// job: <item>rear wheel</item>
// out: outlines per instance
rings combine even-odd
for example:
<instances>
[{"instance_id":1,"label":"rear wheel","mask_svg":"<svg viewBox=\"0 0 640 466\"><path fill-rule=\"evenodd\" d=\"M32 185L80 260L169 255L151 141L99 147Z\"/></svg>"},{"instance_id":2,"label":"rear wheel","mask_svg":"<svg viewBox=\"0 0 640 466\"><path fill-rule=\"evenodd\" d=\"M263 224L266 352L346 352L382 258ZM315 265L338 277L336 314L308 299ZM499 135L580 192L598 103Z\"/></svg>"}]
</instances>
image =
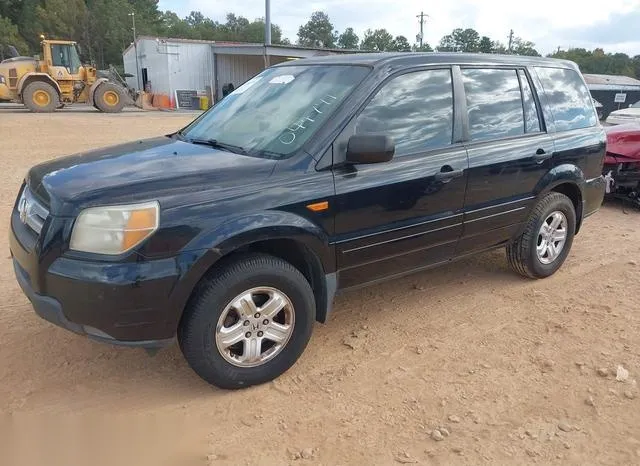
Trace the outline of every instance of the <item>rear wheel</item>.
<instances>
[{"instance_id":1,"label":"rear wheel","mask_svg":"<svg viewBox=\"0 0 640 466\"><path fill-rule=\"evenodd\" d=\"M53 112L60 104L58 93L53 86L45 82L40 81L36 81L27 85L23 92L23 101L26 107L30 109L33 112L43 113L46 112Z\"/></svg>"},{"instance_id":2,"label":"rear wheel","mask_svg":"<svg viewBox=\"0 0 640 466\"><path fill-rule=\"evenodd\" d=\"M572 202L566 195L555 192L551 192L541 199L535 207L530 215L522 235L513 242L507 246L507 258L513 270L524 276L532 278L544 278L553 274L560 268L570 251L575 232L576 218L575 208Z\"/></svg>"},{"instance_id":3,"label":"rear wheel","mask_svg":"<svg viewBox=\"0 0 640 466\"><path fill-rule=\"evenodd\" d=\"M178 334L180 346L186 359L194 371L206 381L221 388L236 389L266 382L276 378L290 368L303 352L310 338L315 317L315 304L313 292L306 278L289 263L278 258L262 254L253 254L242 257L224 266L206 281L195 293L183 317Z\"/></svg>"},{"instance_id":4,"label":"rear wheel","mask_svg":"<svg viewBox=\"0 0 640 466\"><path fill-rule=\"evenodd\" d=\"M94 106L103 112L112 113L120 112L123 108L125 104L122 93L119 87L112 83L104 82L97 87L94 94Z\"/></svg>"}]
</instances>

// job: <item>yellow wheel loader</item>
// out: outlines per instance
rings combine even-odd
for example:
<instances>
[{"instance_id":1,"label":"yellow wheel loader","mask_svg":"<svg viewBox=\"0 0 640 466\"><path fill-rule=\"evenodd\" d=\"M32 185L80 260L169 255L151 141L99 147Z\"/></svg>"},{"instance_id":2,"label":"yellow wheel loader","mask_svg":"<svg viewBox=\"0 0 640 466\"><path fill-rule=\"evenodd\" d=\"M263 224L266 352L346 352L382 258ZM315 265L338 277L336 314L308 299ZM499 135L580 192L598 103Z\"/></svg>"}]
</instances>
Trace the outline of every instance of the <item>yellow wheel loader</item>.
<instances>
[{"instance_id":1,"label":"yellow wheel loader","mask_svg":"<svg viewBox=\"0 0 640 466\"><path fill-rule=\"evenodd\" d=\"M78 43L72 41L56 40L48 40L42 39L42 56L26 57L16 56L0 61L0 101L8 101L22 103L33 112L51 112L66 105L74 103L88 103L104 112L120 112L126 103L130 102L131 97L126 89L104 77L99 77L96 68L81 63Z\"/></svg>"}]
</instances>

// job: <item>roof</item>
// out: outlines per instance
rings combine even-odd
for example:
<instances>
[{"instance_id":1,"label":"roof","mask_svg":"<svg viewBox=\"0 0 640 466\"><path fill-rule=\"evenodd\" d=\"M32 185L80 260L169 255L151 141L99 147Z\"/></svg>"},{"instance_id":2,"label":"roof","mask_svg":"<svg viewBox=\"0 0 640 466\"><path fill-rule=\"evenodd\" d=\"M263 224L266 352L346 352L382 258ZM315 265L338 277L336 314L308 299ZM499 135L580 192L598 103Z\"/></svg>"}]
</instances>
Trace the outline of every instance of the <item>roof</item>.
<instances>
[{"instance_id":1,"label":"roof","mask_svg":"<svg viewBox=\"0 0 640 466\"><path fill-rule=\"evenodd\" d=\"M583 74L584 77L587 84L602 85L621 86L640 86L640 80L635 79L627 76L614 75L594 74Z\"/></svg>"},{"instance_id":2,"label":"roof","mask_svg":"<svg viewBox=\"0 0 640 466\"><path fill-rule=\"evenodd\" d=\"M179 43L202 44L210 44L219 47L229 46L238 47L258 47L262 48L266 45L262 43L234 42L235 41L216 41L192 39L177 38L159 37L143 35L139 35L136 39L138 43L143 40L147 40ZM339 53L343 54L351 52L354 53L360 52L357 50L330 48L307 47L295 45L277 44L272 44L267 47L316 51L320 52ZM127 53L133 46L133 42L123 51L123 55Z\"/></svg>"},{"instance_id":3,"label":"roof","mask_svg":"<svg viewBox=\"0 0 640 466\"><path fill-rule=\"evenodd\" d=\"M376 66L387 64L407 65L424 64L497 64L528 66L533 65L543 65L562 68L577 69L577 65L571 61L548 58L513 55L506 55L475 53L452 53L430 52L370 52L372 53L349 54L332 55L305 59L305 64L354 64ZM287 66L286 62L275 66Z\"/></svg>"}]
</instances>

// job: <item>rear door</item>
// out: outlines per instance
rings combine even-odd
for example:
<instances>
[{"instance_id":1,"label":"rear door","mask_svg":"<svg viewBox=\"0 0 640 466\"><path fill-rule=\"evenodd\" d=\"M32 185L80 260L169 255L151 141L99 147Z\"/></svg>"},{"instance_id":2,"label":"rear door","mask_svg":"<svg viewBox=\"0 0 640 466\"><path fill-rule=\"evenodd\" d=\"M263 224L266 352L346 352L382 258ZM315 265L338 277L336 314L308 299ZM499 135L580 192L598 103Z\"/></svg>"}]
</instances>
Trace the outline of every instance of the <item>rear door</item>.
<instances>
[{"instance_id":1,"label":"rear door","mask_svg":"<svg viewBox=\"0 0 640 466\"><path fill-rule=\"evenodd\" d=\"M460 255L489 248L509 240L525 220L528 211L535 199L534 192L539 180L553 167L554 144L546 129L537 96L534 91L528 71L524 68L512 67L462 67L460 77L463 84L468 122L465 144L469 155L469 172L464 209L464 230L456 253Z\"/></svg>"},{"instance_id":2,"label":"rear door","mask_svg":"<svg viewBox=\"0 0 640 466\"><path fill-rule=\"evenodd\" d=\"M452 142L457 139L454 121L454 86L450 66L437 69L415 70L389 78L353 120L334 145L334 170L336 194L335 238L341 289L406 272L450 259L462 231L462 212L468 162L464 145ZM393 138L396 146L395 156L389 163L345 165L346 142L352 134L384 134Z\"/></svg>"}]
</instances>

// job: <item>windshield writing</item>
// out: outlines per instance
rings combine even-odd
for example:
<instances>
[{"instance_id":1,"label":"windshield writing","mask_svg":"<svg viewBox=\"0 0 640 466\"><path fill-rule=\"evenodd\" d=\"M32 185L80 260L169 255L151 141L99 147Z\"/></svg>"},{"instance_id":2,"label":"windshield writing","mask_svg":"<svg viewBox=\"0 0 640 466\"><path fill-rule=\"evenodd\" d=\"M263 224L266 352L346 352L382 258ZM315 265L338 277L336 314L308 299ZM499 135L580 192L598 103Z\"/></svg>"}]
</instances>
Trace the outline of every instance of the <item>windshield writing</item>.
<instances>
[{"instance_id":1,"label":"windshield writing","mask_svg":"<svg viewBox=\"0 0 640 466\"><path fill-rule=\"evenodd\" d=\"M241 147L246 154L278 158L286 157L296 151L321 127L368 72L368 68L355 66L308 66L295 65L267 69L226 96L204 115L185 129L182 134L187 139L214 140L220 143Z\"/></svg>"}]
</instances>

